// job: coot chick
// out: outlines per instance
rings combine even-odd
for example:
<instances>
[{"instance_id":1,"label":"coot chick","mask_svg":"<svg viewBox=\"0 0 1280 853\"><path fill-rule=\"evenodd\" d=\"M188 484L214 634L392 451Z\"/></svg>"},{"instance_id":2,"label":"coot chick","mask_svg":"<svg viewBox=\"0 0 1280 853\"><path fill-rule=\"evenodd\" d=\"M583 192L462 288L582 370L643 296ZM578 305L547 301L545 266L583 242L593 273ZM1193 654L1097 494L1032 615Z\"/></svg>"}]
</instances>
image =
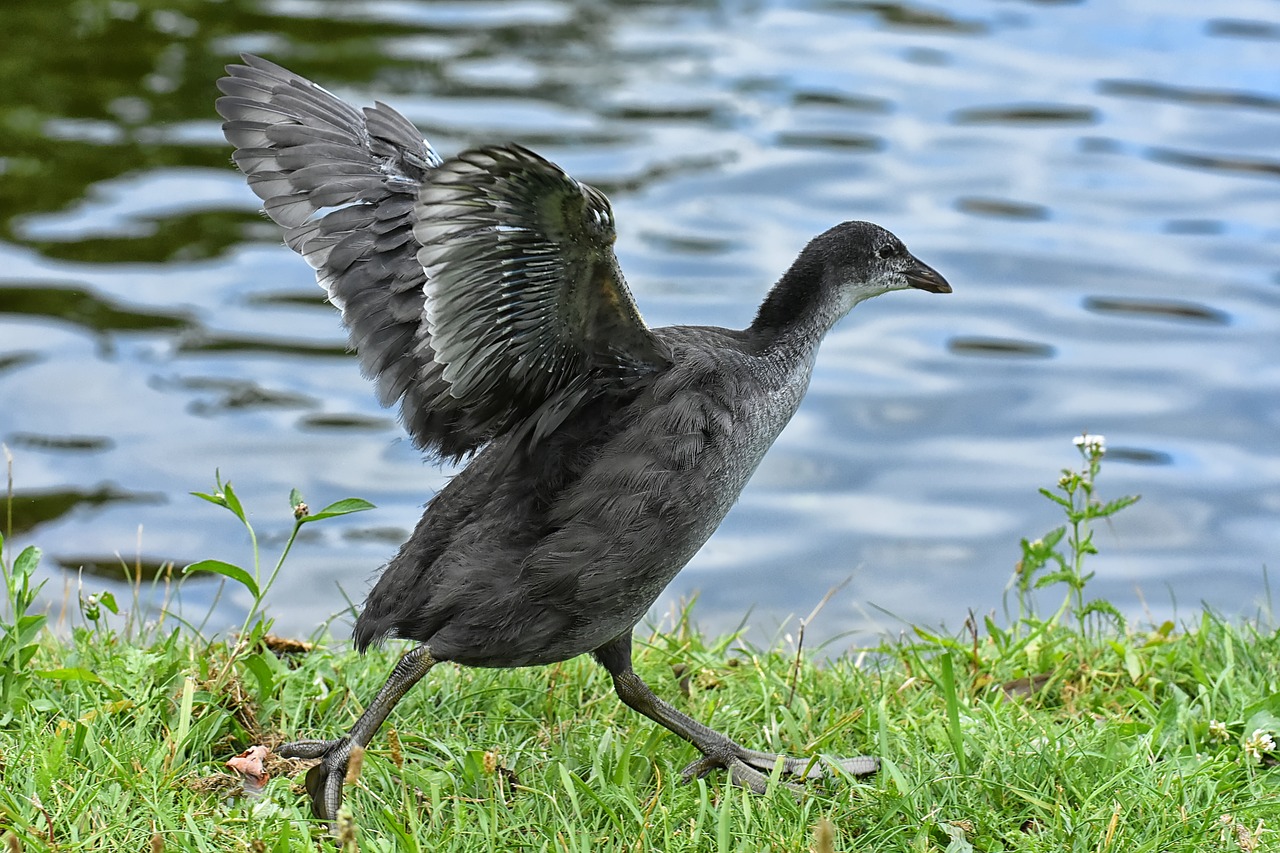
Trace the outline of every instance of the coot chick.
<instances>
[{"instance_id":1,"label":"coot chick","mask_svg":"<svg viewBox=\"0 0 1280 853\"><path fill-rule=\"evenodd\" d=\"M365 746L402 696L439 661L487 668L545 665L590 652L609 672L621 701L694 745L703 755L683 770L685 780L724 767L735 783L763 792L777 761L788 775L821 775L808 760L748 750L659 699L631 668L632 631L660 593L717 528L771 444L801 404L821 339L857 302L896 289L951 292L943 276L913 256L896 236L870 222L844 222L812 239L766 297L747 330L684 326L651 329L642 321L613 253L614 221L608 198L533 152L516 144L477 147L442 160L407 119L382 103L359 111L309 81L267 60L247 55L219 81L218 110L236 162L290 246L309 262L350 332L350 342L384 406L399 403L401 420L418 448L439 458L471 461L430 501L419 524L374 585L353 630L357 650L392 637L415 641L347 735L336 740L292 742L279 749L284 756L321 759L306 775L316 815L333 820L342 801L345 770L353 745ZM875 758L839 759L847 773L871 773Z\"/></svg>"}]
</instances>

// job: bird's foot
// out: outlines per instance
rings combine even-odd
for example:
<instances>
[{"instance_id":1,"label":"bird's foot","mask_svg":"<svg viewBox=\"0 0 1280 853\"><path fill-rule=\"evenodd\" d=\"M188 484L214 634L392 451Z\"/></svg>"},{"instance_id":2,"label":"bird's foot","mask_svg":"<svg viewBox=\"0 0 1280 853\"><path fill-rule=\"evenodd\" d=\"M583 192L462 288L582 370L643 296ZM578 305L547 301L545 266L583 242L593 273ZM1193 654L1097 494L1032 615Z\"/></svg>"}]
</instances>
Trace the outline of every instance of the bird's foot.
<instances>
[{"instance_id":1,"label":"bird's foot","mask_svg":"<svg viewBox=\"0 0 1280 853\"><path fill-rule=\"evenodd\" d=\"M277 754L287 758L320 759L318 763L308 770L305 780L305 786L312 800L312 809L315 816L333 823L343 800L343 787L352 750L351 738L345 737L332 740L301 740L284 744L276 750Z\"/></svg>"},{"instance_id":2,"label":"bird's foot","mask_svg":"<svg viewBox=\"0 0 1280 853\"><path fill-rule=\"evenodd\" d=\"M842 772L858 776L873 774L879 769L879 760L868 756L834 759L819 758L807 759L750 750L730 742L725 749L704 753L703 757L691 763L682 770L682 780L687 783L695 778L701 778L713 770L728 769L732 783L762 794L767 790L771 775L781 761L781 773L791 777L798 777L801 781L825 778L829 767L839 768ZM792 782L781 782L794 792L804 791L803 786Z\"/></svg>"}]
</instances>

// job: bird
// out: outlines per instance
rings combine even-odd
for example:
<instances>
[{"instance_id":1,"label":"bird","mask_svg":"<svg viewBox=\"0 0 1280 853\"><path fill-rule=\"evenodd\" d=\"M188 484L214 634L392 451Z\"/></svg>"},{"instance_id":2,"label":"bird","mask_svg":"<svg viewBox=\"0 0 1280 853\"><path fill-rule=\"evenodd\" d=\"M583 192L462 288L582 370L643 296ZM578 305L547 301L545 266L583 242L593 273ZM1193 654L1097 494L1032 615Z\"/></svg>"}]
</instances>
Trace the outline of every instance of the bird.
<instances>
[{"instance_id":1,"label":"bird","mask_svg":"<svg viewBox=\"0 0 1280 853\"><path fill-rule=\"evenodd\" d=\"M360 653L388 639L411 641L380 690L344 737L287 742L276 751L285 758L318 759L305 776L314 815L333 822L344 798L343 782L353 749L366 747L400 699L439 662L492 669L548 665L590 653L608 672L620 701L694 746L701 756L682 771L684 781L726 769L733 784L764 793L776 768L799 784L825 774L817 760L755 751L704 725L657 696L632 667L632 632L663 590L712 535L805 395L821 340L857 303L893 290L951 293L950 284L885 228L863 221L844 221L813 238L765 295L749 327L741 330L689 325L648 328L641 316L614 254L615 219L606 195L514 141L470 148L441 158L410 121L384 103L357 109L314 83L266 59L245 53L218 82L216 108L236 163L289 247L306 259L349 333L349 342L383 406L394 406L414 445L428 457L465 465L428 501L422 518L374 583L353 628L353 644ZM877 758L824 759L852 775L875 773Z\"/></svg>"}]
</instances>

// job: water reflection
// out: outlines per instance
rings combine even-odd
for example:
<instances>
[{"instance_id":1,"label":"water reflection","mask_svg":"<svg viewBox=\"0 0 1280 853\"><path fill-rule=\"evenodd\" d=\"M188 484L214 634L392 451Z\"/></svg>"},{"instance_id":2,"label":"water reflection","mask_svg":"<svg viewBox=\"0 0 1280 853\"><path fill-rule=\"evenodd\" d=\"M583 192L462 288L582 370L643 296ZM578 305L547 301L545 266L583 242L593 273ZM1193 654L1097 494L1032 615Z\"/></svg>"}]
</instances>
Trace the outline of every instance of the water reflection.
<instances>
[{"instance_id":1,"label":"water reflection","mask_svg":"<svg viewBox=\"0 0 1280 853\"><path fill-rule=\"evenodd\" d=\"M211 398L193 401L187 409L194 414L208 417L236 410L259 408L284 409L309 409L317 407L319 403L315 398L303 394L269 389L253 381L218 377L196 376L183 376L167 381L157 381L157 388L167 386L190 392L212 392Z\"/></svg>"},{"instance_id":2,"label":"water reflection","mask_svg":"<svg viewBox=\"0 0 1280 853\"><path fill-rule=\"evenodd\" d=\"M318 357L346 357L350 355L345 346L340 343L325 344L268 337L256 337L203 331L198 334L184 336L179 343L177 349L179 353L188 354L211 353L269 353Z\"/></svg>"},{"instance_id":3,"label":"water reflection","mask_svg":"<svg viewBox=\"0 0 1280 853\"><path fill-rule=\"evenodd\" d=\"M1098 91L1103 94L1124 97L1146 98L1190 105L1240 107L1251 109L1272 110L1280 109L1280 98L1256 93L1227 90L1214 90L1172 86L1156 82L1136 80L1102 80L1098 85Z\"/></svg>"},{"instance_id":4,"label":"water reflection","mask_svg":"<svg viewBox=\"0 0 1280 853\"><path fill-rule=\"evenodd\" d=\"M1054 354L1054 348L1046 344L1020 340L985 338L966 338L956 337L948 341L948 348L951 352L962 355L996 356L1030 358L1051 358Z\"/></svg>"},{"instance_id":5,"label":"water reflection","mask_svg":"<svg viewBox=\"0 0 1280 853\"><path fill-rule=\"evenodd\" d=\"M1019 104L1004 106L972 107L952 113L952 122L961 125L1005 124L1018 125L1063 124L1096 124L1100 117L1093 108L1064 105L1041 104Z\"/></svg>"},{"instance_id":6,"label":"water reflection","mask_svg":"<svg viewBox=\"0 0 1280 853\"><path fill-rule=\"evenodd\" d=\"M1083 303L1087 310L1105 314L1130 315L1160 319L1209 323L1219 325L1227 325L1231 320L1227 313L1207 306L1190 303L1154 300L1087 297Z\"/></svg>"},{"instance_id":7,"label":"water reflection","mask_svg":"<svg viewBox=\"0 0 1280 853\"><path fill-rule=\"evenodd\" d=\"M1280 160L1238 157L1217 156L1195 152L1183 151L1167 148L1152 147L1145 150L1145 156L1154 161L1190 168L1259 175L1280 177Z\"/></svg>"},{"instance_id":8,"label":"water reflection","mask_svg":"<svg viewBox=\"0 0 1280 853\"><path fill-rule=\"evenodd\" d=\"M1110 447L1107 451L1108 460L1141 465L1169 465L1174 463L1173 455L1165 452L1135 447Z\"/></svg>"},{"instance_id":9,"label":"water reflection","mask_svg":"<svg viewBox=\"0 0 1280 853\"><path fill-rule=\"evenodd\" d=\"M274 57L358 104L380 99L401 108L443 153L508 138L530 145L611 194L619 226L618 255L649 323L747 324L764 290L811 235L842 219L869 218L887 225L956 284L947 304L897 294L859 308L824 345L809 399L722 530L673 586L663 606L700 589L699 617L715 630L735 626L746 611L766 630L811 606L852 571L856 581L825 609L826 634L897 627L882 612L934 623L995 607L1022 538L1058 523L1035 493L1073 460L1069 438L1087 427L1113 442L1102 485L1111 494L1142 492L1145 499L1099 535L1098 591L1132 612L1169 613L1165 583L1188 605L1203 595L1231 613L1258 593L1260 565L1275 564L1280 483L1280 238L1278 25L1182 0L1145 6L982 0L960 6L844 0L736 0L675 3L227 0L219 4L9 0L5 18L14 39L0 68L5 146L0 162L0 437L15 453L14 533L93 567L139 550L149 568L207 557L242 559L237 532L185 493L208 485L215 468L235 479L266 539L289 529L285 494L296 485L315 502L358 494L380 505L375 514L320 528L296 551L273 605L283 630L305 631L341 607L337 583L357 598L450 472L422 462L359 374L333 310L233 171L211 104L223 65L244 49ZM225 599L214 623L236 623L244 603ZM213 600L194 588L192 607Z\"/></svg>"},{"instance_id":10,"label":"water reflection","mask_svg":"<svg viewBox=\"0 0 1280 853\"><path fill-rule=\"evenodd\" d=\"M71 572L108 580L129 583L176 580L180 575L181 564L161 558L126 558L116 554L101 555L54 555L53 560L61 567ZM213 582L213 577L205 578L194 574L192 581L206 586Z\"/></svg>"},{"instance_id":11,"label":"water reflection","mask_svg":"<svg viewBox=\"0 0 1280 853\"><path fill-rule=\"evenodd\" d=\"M885 26L892 27L947 31L959 34L976 34L986 30L986 24L974 18L963 19L949 15L943 10L919 4L883 2L868 2L864 0L823 0L817 4L818 8L835 12L856 12L871 13Z\"/></svg>"},{"instance_id":12,"label":"water reflection","mask_svg":"<svg viewBox=\"0 0 1280 853\"><path fill-rule=\"evenodd\" d=\"M16 432L8 436L8 442L12 447L67 452L102 452L110 449L115 445L111 438L103 436L79 435L48 435L20 432Z\"/></svg>"},{"instance_id":13,"label":"water reflection","mask_svg":"<svg viewBox=\"0 0 1280 853\"><path fill-rule=\"evenodd\" d=\"M957 209L965 213L1019 220L1041 220L1049 218L1050 210L1044 206L1001 199L962 197L956 200L955 205Z\"/></svg>"},{"instance_id":14,"label":"water reflection","mask_svg":"<svg viewBox=\"0 0 1280 853\"><path fill-rule=\"evenodd\" d=\"M89 489L16 490L5 521L10 526L6 532L17 534L24 533L46 524L63 519L74 513L80 515L82 510L100 509L116 503L153 504L164 502L167 498L164 493L145 493L128 491L110 483L105 483Z\"/></svg>"},{"instance_id":15,"label":"water reflection","mask_svg":"<svg viewBox=\"0 0 1280 853\"><path fill-rule=\"evenodd\" d=\"M1271 40L1280 40L1280 23L1251 20L1227 19L1212 19L1205 23L1206 32L1210 35L1231 38Z\"/></svg>"},{"instance_id":16,"label":"water reflection","mask_svg":"<svg viewBox=\"0 0 1280 853\"><path fill-rule=\"evenodd\" d=\"M96 334L135 331L184 330L193 325L190 317L181 314L131 308L84 288L53 286L49 284L6 284L0 285L0 314L19 315L57 320L77 325Z\"/></svg>"},{"instance_id":17,"label":"water reflection","mask_svg":"<svg viewBox=\"0 0 1280 853\"><path fill-rule=\"evenodd\" d=\"M308 415L301 418L297 422L298 428L302 430L346 430L383 432L395 428L394 419L374 417L355 414L331 414L329 415Z\"/></svg>"}]
</instances>

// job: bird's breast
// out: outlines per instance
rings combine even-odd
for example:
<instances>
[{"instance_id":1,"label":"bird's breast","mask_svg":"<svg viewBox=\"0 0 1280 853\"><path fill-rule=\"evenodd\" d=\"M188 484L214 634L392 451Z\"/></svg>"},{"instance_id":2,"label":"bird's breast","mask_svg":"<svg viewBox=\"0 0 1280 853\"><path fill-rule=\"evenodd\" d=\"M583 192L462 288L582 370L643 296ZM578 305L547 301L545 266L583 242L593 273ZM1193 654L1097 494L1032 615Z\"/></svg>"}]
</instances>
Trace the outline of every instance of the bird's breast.
<instances>
[{"instance_id":1,"label":"bird's breast","mask_svg":"<svg viewBox=\"0 0 1280 853\"><path fill-rule=\"evenodd\" d=\"M523 576L558 600L558 605L579 614L579 644L590 650L637 624L668 584L716 530L740 494L771 444L797 409L807 387L810 361L790 371L766 370L742 358L730 368L708 369L705 364L677 365L634 402L626 426L607 443L553 511L557 529L536 548Z\"/></svg>"}]
</instances>

